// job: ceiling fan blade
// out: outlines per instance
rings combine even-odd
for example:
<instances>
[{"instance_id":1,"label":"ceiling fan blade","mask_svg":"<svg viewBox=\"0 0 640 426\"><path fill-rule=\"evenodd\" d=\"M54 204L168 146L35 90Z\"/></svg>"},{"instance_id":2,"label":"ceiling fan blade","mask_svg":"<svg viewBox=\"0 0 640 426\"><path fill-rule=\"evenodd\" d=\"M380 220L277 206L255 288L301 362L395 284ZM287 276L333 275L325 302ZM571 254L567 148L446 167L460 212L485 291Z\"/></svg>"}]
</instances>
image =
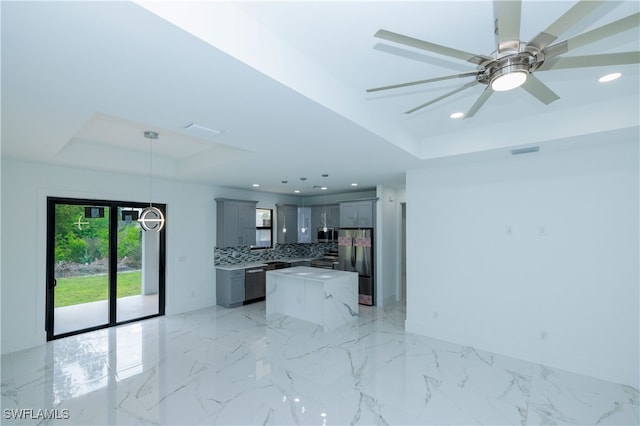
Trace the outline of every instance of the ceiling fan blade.
<instances>
[{"instance_id":1,"label":"ceiling fan blade","mask_svg":"<svg viewBox=\"0 0 640 426\"><path fill-rule=\"evenodd\" d=\"M405 114L410 114L423 108L439 101L454 94L478 84L478 80L473 80L475 81L470 82L451 91L443 95L431 100L428 102L414 108L405 112Z\"/></svg>"},{"instance_id":2,"label":"ceiling fan blade","mask_svg":"<svg viewBox=\"0 0 640 426\"><path fill-rule=\"evenodd\" d=\"M467 113L464 118L470 118L474 116L477 112L484 104L493 93L494 91L490 85L488 85L477 100L474 103L471 108Z\"/></svg>"},{"instance_id":3,"label":"ceiling fan blade","mask_svg":"<svg viewBox=\"0 0 640 426\"><path fill-rule=\"evenodd\" d=\"M546 105L550 104L556 100L560 99L559 96L543 83L532 74L529 74L525 82L521 87L539 100Z\"/></svg>"},{"instance_id":4,"label":"ceiling fan blade","mask_svg":"<svg viewBox=\"0 0 640 426\"><path fill-rule=\"evenodd\" d=\"M542 32L535 37L527 44L530 46L536 47L540 51L552 43L561 35L580 21L586 17L605 1L601 0L595 1L591 0L581 0L572 7Z\"/></svg>"},{"instance_id":5,"label":"ceiling fan blade","mask_svg":"<svg viewBox=\"0 0 640 426\"><path fill-rule=\"evenodd\" d=\"M581 68L601 66L635 64L640 63L640 52L637 51L633 52L625 52L605 54L568 57L558 57L547 60L540 66L537 71L546 71L552 69L562 69Z\"/></svg>"},{"instance_id":6,"label":"ceiling fan blade","mask_svg":"<svg viewBox=\"0 0 640 426\"><path fill-rule=\"evenodd\" d=\"M457 78L461 78L471 76L476 76L478 73L478 71L474 71L470 72L460 74L451 75L434 78L416 81L403 83L375 88L367 89L366 90L367 93L385 90L423 84L440 81Z\"/></svg>"},{"instance_id":7,"label":"ceiling fan blade","mask_svg":"<svg viewBox=\"0 0 640 426\"><path fill-rule=\"evenodd\" d=\"M376 32L374 36L378 38L416 48L440 54L458 59L464 60L477 65L478 65L493 58L482 55L478 55L440 45L381 29Z\"/></svg>"},{"instance_id":8,"label":"ceiling fan blade","mask_svg":"<svg viewBox=\"0 0 640 426\"><path fill-rule=\"evenodd\" d=\"M498 48L498 52L515 49L517 52L520 36L521 8L521 0L494 0L494 31Z\"/></svg>"},{"instance_id":9,"label":"ceiling fan blade","mask_svg":"<svg viewBox=\"0 0 640 426\"><path fill-rule=\"evenodd\" d=\"M551 58L569 51L570 50L598 41L624 31L640 26L640 12L626 17L581 34L550 46L543 50L546 58Z\"/></svg>"}]
</instances>

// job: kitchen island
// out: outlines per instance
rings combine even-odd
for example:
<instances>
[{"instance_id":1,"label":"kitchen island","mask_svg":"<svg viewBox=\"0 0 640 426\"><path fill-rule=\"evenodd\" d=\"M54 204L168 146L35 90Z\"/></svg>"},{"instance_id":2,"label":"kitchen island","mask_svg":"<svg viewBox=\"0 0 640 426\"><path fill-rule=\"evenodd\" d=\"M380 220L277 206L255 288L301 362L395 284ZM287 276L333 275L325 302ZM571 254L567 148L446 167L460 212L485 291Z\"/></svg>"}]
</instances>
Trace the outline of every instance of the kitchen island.
<instances>
[{"instance_id":1,"label":"kitchen island","mask_svg":"<svg viewBox=\"0 0 640 426\"><path fill-rule=\"evenodd\" d=\"M358 320L358 274L353 272L307 267L294 267L278 270L268 271L266 275L266 312L268 319L278 313L322 325L327 331Z\"/></svg>"}]
</instances>

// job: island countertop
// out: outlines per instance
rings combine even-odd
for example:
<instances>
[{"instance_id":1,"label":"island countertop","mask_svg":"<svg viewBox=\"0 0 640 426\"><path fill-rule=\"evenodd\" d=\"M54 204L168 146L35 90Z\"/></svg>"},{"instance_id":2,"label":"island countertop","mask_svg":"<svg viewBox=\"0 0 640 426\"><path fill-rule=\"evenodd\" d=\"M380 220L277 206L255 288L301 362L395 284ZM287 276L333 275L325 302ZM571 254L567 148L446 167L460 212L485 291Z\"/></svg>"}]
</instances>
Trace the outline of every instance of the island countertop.
<instances>
[{"instance_id":1,"label":"island countertop","mask_svg":"<svg viewBox=\"0 0 640 426\"><path fill-rule=\"evenodd\" d=\"M318 257L301 257L287 258L283 257L281 258L276 258L268 260L259 260L248 262L239 263L231 264L219 264L215 265L216 269L228 270L228 271L258 267L266 267L269 263L273 261L290 263L310 261Z\"/></svg>"},{"instance_id":2,"label":"island countertop","mask_svg":"<svg viewBox=\"0 0 640 426\"><path fill-rule=\"evenodd\" d=\"M296 267L286 268L269 271L266 272L270 274L286 276L291 276L308 280L322 281L323 282L350 276L353 272L320 268L301 266Z\"/></svg>"}]
</instances>

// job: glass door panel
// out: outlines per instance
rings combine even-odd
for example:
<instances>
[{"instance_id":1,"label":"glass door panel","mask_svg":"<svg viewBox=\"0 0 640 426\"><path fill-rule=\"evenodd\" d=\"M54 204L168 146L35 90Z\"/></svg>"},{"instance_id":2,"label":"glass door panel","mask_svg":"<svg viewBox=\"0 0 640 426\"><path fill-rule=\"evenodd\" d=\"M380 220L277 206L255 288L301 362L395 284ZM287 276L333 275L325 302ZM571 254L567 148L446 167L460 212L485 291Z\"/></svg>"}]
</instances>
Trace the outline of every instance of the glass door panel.
<instances>
[{"instance_id":1,"label":"glass door panel","mask_svg":"<svg viewBox=\"0 0 640 426\"><path fill-rule=\"evenodd\" d=\"M137 220L143 208L127 207L120 206L118 210L117 269L117 298L116 319L118 323L159 314L159 261L160 233L152 231L144 231Z\"/></svg>"},{"instance_id":2,"label":"glass door panel","mask_svg":"<svg viewBox=\"0 0 640 426\"><path fill-rule=\"evenodd\" d=\"M109 324L109 300L110 278L109 272L110 258L110 240L109 207L104 205L56 203L54 207L53 228L53 283L49 284L53 287L53 335L60 335Z\"/></svg>"},{"instance_id":3,"label":"glass door panel","mask_svg":"<svg viewBox=\"0 0 640 426\"><path fill-rule=\"evenodd\" d=\"M46 328L48 340L158 315L164 315L164 269L166 240L165 231L143 231L138 221L142 211L148 204L144 203L60 198L49 197L47 203L47 253ZM166 214L166 205L157 205Z\"/></svg>"}]
</instances>

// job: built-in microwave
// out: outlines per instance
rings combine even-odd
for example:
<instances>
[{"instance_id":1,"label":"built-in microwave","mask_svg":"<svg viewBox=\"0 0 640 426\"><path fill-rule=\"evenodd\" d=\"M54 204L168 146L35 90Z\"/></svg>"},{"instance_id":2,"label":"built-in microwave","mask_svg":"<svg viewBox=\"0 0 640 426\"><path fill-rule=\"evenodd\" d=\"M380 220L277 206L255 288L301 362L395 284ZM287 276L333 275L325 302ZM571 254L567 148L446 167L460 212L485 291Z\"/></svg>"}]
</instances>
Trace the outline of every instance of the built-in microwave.
<instances>
[{"instance_id":1,"label":"built-in microwave","mask_svg":"<svg viewBox=\"0 0 640 426\"><path fill-rule=\"evenodd\" d=\"M321 227L317 229L317 240L320 242L336 241L338 238L338 230L334 228L323 228Z\"/></svg>"}]
</instances>

